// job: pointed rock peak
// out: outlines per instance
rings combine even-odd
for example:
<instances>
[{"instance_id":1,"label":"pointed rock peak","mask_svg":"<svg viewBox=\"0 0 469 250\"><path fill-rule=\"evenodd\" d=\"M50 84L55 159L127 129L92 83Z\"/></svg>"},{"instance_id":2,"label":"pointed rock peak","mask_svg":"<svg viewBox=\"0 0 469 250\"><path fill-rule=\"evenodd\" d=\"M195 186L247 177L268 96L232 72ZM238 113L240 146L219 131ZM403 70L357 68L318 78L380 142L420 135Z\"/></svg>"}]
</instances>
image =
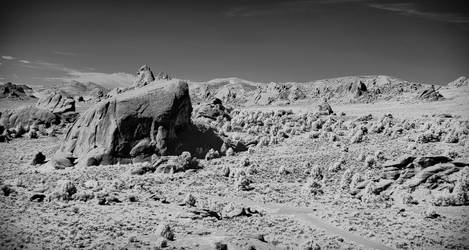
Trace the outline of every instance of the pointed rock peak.
<instances>
[{"instance_id":1,"label":"pointed rock peak","mask_svg":"<svg viewBox=\"0 0 469 250\"><path fill-rule=\"evenodd\" d=\"M145 65L142 65L137 73L137 77L134 85L137 87L141 87L146 85L155 80L155 78L149 66Z\"/></svg>"}]
</instances>

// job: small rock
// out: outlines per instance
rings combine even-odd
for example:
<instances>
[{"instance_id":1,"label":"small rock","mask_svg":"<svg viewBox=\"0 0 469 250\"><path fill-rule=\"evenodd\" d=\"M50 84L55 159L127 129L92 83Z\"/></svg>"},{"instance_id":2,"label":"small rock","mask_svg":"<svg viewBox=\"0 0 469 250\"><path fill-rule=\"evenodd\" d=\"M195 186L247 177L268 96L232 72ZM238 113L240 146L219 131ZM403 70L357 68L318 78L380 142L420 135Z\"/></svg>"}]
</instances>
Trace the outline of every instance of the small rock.
<instances>
[{"instance_id":1,"label":"small rock","mask_svg":"<svg viewBox=\"0 0 469 250\"><path fill-rule=\"evenodd\" d=\"M43 152L39 152L37 153L36 153L33 159L31 164L33 165L37 165L44 164L46 159L46 157L41 153Z\"/></svg>"},{"instance_id":2,"label":"small rock","mask_svg":"<svg viewBox=\"0 0 469 250\"><path fill-rule=\"evenodd\" d=\"M250 161L248 157L244 157L241 161L241 166L246 167L250 165Z\"/></svg>"},{"instance_id":3,"label":"small rock","mask_svg":"<svg viewBox=\"0 0 469 250\"><path fill-rule=\"evenodd\" d=\"M229 177L231 170L229 166L223 166L221 170L221 175L225 177Z\"/></svg>"},{"instance_id":4,"label":"small rock","mask_svg":"<svg viewBox=\"0 0 469 250\"><path fill-rule=\"evenodd\" d=\"M174 240L174 233L169 224L162 224L157 227L156 232L158 236L161 236L166 239L172 241Z\"/></svg>"},{"instance_id":5,"label":"small rock","mask_svg":"<svg viewBox=\"0 0 469 250\"><path fill-rule=\"evenodd\" d=\"M291 172L284 167L285 166L281 166L278 171L278 174L281 175L286 175L290 173Z\"/></svg>"},{"instance_id":6,"label":"small rock","mask_svg":"<svg viewBox=\"0 0 469 250\"><path fill-rule=\"evenodd\" d=\"M30 201L35 201L40 202L44 201L44 200L46 196L47 195L41 194L34 194L30 197Z\"/></svg>"},{"instance_id":7,"label":"small rock","mask_svg":"<svg viewBox=\"0 0 469 250\"><path fill-rule=\"evenodd\" d=\"M226 156L233 156L234 155L234 151L231 147L227 149L226 152Z\"/></svg>"}]
</instances>

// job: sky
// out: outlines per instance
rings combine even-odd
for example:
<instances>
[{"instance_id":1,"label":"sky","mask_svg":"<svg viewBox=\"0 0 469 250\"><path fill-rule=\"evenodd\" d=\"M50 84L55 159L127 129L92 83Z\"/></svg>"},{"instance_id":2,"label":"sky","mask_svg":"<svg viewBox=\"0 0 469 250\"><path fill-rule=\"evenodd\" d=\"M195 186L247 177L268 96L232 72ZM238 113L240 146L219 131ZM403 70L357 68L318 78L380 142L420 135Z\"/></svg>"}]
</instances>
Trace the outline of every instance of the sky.
<instances>
[{"instance_id":1,"label":"sky","mask_svg":"<svg viewBox=\"0 0 469 250\"><path fill-rule=\"evenodd\" d=\"M389 75L412 81L434 84L445 84L463 75L469 77L469 11L464 1L394 0L278 0L158 1L80 0L40 1L25 0L4 2L0 11L0 81L36 85L44 85L74 80L85 82L91 81L111 88L131 84L140 65L148 64L154 72L165 71L177 78L198 81L206 81L214 78L235 77L261 82L309 81L340 76L378 74Z\"/></svg>"}]
</instances>

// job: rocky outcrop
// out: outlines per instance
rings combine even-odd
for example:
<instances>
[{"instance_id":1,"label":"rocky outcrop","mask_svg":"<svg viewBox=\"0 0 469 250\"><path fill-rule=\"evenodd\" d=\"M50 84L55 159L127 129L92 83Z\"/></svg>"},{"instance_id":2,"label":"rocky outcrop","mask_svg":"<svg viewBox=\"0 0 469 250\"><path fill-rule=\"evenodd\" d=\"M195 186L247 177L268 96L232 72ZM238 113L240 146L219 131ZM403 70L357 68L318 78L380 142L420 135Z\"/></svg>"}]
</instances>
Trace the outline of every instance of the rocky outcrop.
<instances>
[{"instance_id":1,"label":"rocky outcrop","mask_svg":"<svg viewBox=\"0 0 469 250\"><path fill-rule=\"evenodd\" d=\"M260 85L256 91L257 92L254 96L254 104L263 105L267 105L275 103L291 103L291 102L306 98L306 95L303 90L299 87L292 84L287 84L275 83L273 82L266 85Z\"/></svg>"},{"instance_id":2,"label":"rocky outcrop","mask_svg":"<svg viewBox=\"0 0 469 250\"><path fill-rule=\"evenodd\" d=\"M154 81L155 79L154 75L149 66L145 65L142 65L137 73L137 77L134 84L135 87L142 87Z\"/></svg>"},{"instance_id":3,"label":"rocky outcrop","mask_svg":"<svg viewBox=\"0 0 469 250\"><path fill-rule=\"evenodd\" d=\"M44 125L48 127L52 125L60 123L60 117L57 115L47 110L37 108L37 107L29 106L14 110L8 110L0 114L0 123L5 129L12 128L16 128L20 126L26 131L32 125Z\"/></svg>"},{"instance_id":4,"label":"rocky outcrop","mask_svg":"<svg viewBox=\"0 0 469 250\"><path fill-rule=\"evenodd\" d=\"M65 96L58 92L52 92L45 95L39 99L36 105L38 108L47 110L55 114L60 114L68 112L74 112L75 110L75 100L71 97Z\"/></svg>"},{"instance_id":5,"label":"rocky outcrop","mask_svg":"<svg viewBox=\"0 0 469 250\"><path fill-rule=\"evenodd\" d=\"M172 78L168 73L164 72L159 72L157 73L155 78L158 80L171 80Z\"/></svg>"},{"instance_id":6,"label":"rocky outcrop","mask_svg":"<svg viewBox=\"0 0 469 250\"><path fill-rule=\"evenodd\" d=\"M137 73L137 77L134 84L134 87L143 87L156 80L171 80L172 78L168 73L164 72L158 72L155 77L149 66L145 65L142 65Z\"/></svg>"},{"instance_id":7,"label":"rocky outcrop","mask_svg":"<svg viewBox=\"0 0 469 250\"><path fill-rule=\"evenodd\" d=\"M432 101L437 101L445 98L441 95L437 88L436 90L433 84L431 86L420 92L417 98L421 100Z\"/></svg>"},{"instance_id":8,"label":"rocky outcrop","mask_svg":"<svg viewBox=\"0 0 469 250\"><path fill-rule=\"evenodd\" d=\"M464 76L461 76L455 80L449 83L448 82L448 87L458 88L460 87L469 86L469 79Z\"/></svg>"},{"instance_id":9,"label":"rocky outcrop","mask_svg":"<svg viewBox=\"0 0 469 250\"><path fill-rule=\"evenodd\" d=\"M178 135L190 125L190 119L192 108L187 83L176 80L171 81L163 81L126 91L111 98L106 99L98 103L85 112L74 124L67 133L64 144L59 151L70 153L75 157L79 158L79 162L90 162L90 157L95 164L109 164L128 161L135 158L146 158L156 153L162 155L176 152L183 140ZM146 80L144 76L139 79Z\"/></svg>"},{"instance_id":10,"label":"rocky outcrop","mask_svg":"<svg viewBox=\"0 0 469 250\"><path fill-rule=\"evenodd\" d=\"M196 118L200 117L204 117L212 120L216 120L218 117L225 118L228 120L231 120L231 118L228 111L223 105L221 100L217 98L216 98L210 103L202 104L201 106L196 109L194 113Z\"/></svg>"},{"instance_id":11,"label":"rocky outcrop","mask_svg":"<svg viewBox=\"0 0 469 250\"><path fill-rule=\"evenodd\" d=\"M23 99L28 97L32 97L27 93L29 92L33 92L31 88L25 85L19 85L8 82L8 83L1 85L0 86L0 98L6 98Z\"/></svg>"}]
</instances>

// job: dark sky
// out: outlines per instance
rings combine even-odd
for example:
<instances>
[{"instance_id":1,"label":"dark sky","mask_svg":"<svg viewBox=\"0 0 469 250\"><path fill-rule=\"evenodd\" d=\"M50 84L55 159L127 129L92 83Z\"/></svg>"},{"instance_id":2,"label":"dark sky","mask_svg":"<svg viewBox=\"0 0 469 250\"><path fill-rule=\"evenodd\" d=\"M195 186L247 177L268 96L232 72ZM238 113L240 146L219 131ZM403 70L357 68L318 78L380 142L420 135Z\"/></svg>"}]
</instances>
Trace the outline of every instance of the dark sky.
<instances>
[{"instance_id":1,"label":"dark sky","mask_svg":"<svg viewBox=\"0 0 469 250\"><path fill-rule=\"evenodd\" d=\"M0 12L0 80L33 84L43 84L73 79L98 82L108 86L121 85L131 80L140 65L147 64L155 71L166 71L178 78L205 81L213 78L234 76L255 81L308 81L325 78L365 74L387 74L410 80L437 84L446 83L462 75L469 76L469 12L463 1L396 1L350 0L218 1L47 1L24 1L3 2Z\"/></svg>"}]
</instances>

